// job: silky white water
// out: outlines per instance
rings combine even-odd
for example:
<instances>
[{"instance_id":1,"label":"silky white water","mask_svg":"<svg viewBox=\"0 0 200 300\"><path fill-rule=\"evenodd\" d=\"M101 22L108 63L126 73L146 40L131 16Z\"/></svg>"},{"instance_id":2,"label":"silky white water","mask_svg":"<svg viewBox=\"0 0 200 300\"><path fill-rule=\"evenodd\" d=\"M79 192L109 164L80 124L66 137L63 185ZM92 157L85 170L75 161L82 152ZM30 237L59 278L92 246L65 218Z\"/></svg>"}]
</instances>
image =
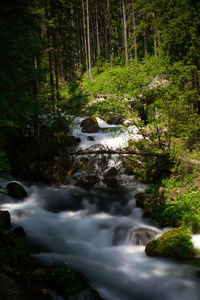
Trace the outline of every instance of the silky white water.
<instances>
[{"instance_id":1,"label":"silky white water","mask_svg":"<svg viewBox=\"0 0 200 300\"><path fill-rule=\"evenodd\" d=\"M13 198L1 195L0 209L9 210L13 224L23 226L29 240L38 245L48 249L47 253L33 254L36 258L48 264L53 262L65 264L69 264L74 268L85 274L104 299L115 300L200 300L200 283L195 274L199 269L193 265L173 260L147 257L144 251L144 246L137 246L130 239L131 233L138 228L148 229L152 230L158 235L162 233L161 229L153 222L142 217L142 210L135 205L135 194L145 190L145 185L132 181L132 177L119 174L124 185L121 189L95 188L87 190L72 186L66 186L62 188L28 185L23 183L29 195L25 200L16 202ZM110 133L102 131L94 134L82 133L80 129L80 119L76 119L73 131L74 136L81 138L80 148L84 149L88 147L99 143L115 149L127 145L129 138L140 138L135 127L134 132L128 131L121 135L114 136ZM108 161L105 167L118 166L117 158ZM197 234L193 239L196 247L200 247L200 238ZM101 120L97 120L102 128L108 126ZM94 141L87 140L89 135L94 137ZM6 186L6 181L1 180L0 185Z\"/></svg>"},{"instance_id":2,"label":"silky white water","mask_svg":"<svg viewBox=\"0 0 200 300\"><path fill-rule=\"evenodd\" d=\"M144 247L133 245L128 238L131 231L136 228L150 228L155 230L159 233L160 229L148 220L142 218L140 209L135 208L134 194L143 190L143 186L135 183L135 189L117 191L100 188L102 189L83 190L79 188L69 187L61 189L34 186L26 187L29 197L24 201L16 203L14 199L2 195L1 209L7 209L11 212L12 222L23 226L29 239L41 246L48 248L49 252L34 255L48 264L54 261L65 264L69 264L74 268L83 272L91 281L103 297L114 300L118 299L123 300L135 299L170 300L195 300L199 299L200 291L199 281L195 276L196 268L188 264L165 259L152 258L145 256ZM113 245L113 238L117 228L125 228L125 236L120 245Z\"/></svg>"}]
</instances>

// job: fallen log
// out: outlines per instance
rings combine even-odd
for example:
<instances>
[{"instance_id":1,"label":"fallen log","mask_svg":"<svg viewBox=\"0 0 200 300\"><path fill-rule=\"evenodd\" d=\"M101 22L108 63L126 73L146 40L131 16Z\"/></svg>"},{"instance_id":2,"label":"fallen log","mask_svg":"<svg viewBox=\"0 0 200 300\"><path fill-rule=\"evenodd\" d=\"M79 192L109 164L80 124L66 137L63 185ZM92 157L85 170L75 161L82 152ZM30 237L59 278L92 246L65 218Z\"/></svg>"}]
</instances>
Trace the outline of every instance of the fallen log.
<instances>
[{"instance_id":1,"label":"fallen log","mask_svg":"<svg viewBox=\"0 0 200 300\"><path fill-rule=\"evenodd\" d=\"M101 154L105 154L109 155L116 154L122 155L127 154L138 155L147 156L160 157L164 155L163 153L147 152L140 151L134 150L100 150L95 150L97 151L91 150L80 150L75 152L71 152L68 154L73 155L88 155L97 154L95 155Z\"/></svg>"}]
</instances>

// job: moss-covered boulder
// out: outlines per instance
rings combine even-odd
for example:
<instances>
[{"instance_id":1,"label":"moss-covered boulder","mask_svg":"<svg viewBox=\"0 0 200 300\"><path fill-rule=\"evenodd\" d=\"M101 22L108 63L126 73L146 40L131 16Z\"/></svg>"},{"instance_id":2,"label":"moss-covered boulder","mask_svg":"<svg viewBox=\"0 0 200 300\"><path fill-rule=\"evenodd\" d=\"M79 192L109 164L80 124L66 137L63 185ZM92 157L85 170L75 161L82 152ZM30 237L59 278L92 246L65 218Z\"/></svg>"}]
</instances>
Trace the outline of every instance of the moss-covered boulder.
<instances>
[{"instance_id":1,"label":"moss-covered boulder","mask_svg":"<svg viewBox=\"0 0 200 300\"><path fill-rule=\"evenodd\" d=\"M28 196L28 194L22 185L14 181L7 184L7 191L10 196L20 200L23 199Z\"/></svg>"},{"instance_id":2,"label":"moss-covered boulder","mask_svg":"<svg viewBox=\"0 0 200 300\"><path fill-rule=\"evenodd\" d=\"M161 257L170 257L182 259L188 259L194 257L195 253L194 248L194 246L191 239L191 235L189 231L181 228L175 228L166 232L156 240L152 241L146 245L145 251L148 256Z\"/></svg>"}]
</instances>

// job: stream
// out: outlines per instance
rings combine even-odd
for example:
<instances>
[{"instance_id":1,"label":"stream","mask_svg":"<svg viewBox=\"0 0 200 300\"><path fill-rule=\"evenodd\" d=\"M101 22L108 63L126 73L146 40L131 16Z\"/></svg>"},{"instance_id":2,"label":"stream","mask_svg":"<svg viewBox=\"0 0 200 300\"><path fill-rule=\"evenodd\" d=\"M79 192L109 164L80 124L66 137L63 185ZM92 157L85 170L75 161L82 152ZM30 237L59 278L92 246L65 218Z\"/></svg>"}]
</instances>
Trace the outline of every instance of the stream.
<instances>
[{"instance_id":1,"label":"stream","mask_svg":"<svg viewBox=\"0 0 200 300\"><path fill-rule=\"evenodd\" d=\"M19 201L7 196L2 196L0 209L9 210L12 218L12 223L23 227L30 241L45 248L48 252L32 254L38 259L48 264L55 263L69 264L74 269L81 271L88 277L103 299L116 300L200 300L200 282L194 273L200 269L191 264L169 259L147 257L144 251L143 239L133 239L136 230L151 231L155 233L154 239L163 232L156 223L142 216L142 210L136 207L134 194L145 191L146 186L133 180L124 175L124 180L119 189L107 188L103 185L87 189L77 187L72 184L58 188L54 187L34 185L23 182L29 196L23 201ZM118 147L120 142L124 141L124 137L111 137L102 130L95 138L96 143L101 143ZM74 135L82 139L84 149L95 144L94 141L87 142L88 135L81 133L77 126L74 130ZM199 234L194 239L195 245L200 247ZM129 134L139 137L133 129ZM112 165L117 162L114 158L108 165ZM1 184L5 186L6 182L2 180ZM125 133L127 140L129 133Z\"/></svg>"}]
</instances>

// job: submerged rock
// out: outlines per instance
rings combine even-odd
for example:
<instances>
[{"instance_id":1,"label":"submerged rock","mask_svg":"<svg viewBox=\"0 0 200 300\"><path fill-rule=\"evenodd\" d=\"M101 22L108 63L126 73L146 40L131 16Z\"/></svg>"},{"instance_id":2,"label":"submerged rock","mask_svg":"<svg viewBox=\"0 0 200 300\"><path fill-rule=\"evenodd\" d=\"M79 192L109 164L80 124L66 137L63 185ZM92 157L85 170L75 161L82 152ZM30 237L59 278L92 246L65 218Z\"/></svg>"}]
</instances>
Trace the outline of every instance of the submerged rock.
<instances>
[{"instance_id":1,"label":"submerged rock","mask_svg":"<svg viewBox=\"0 0 200 300\"><path fill-rule=\"evenodd\" d=\"M94 133L98 132L98 131L100 128L96 119L94 118L87 118L85 119L81 122L82 132L87 133Z\"/></svg>"},{"instance_id":2,"label":"submerged rock","mask_svg":"<svg viewBox=\"0 0 200 300\"><path fill-rule=\"evenodd\" d=\"M10 213L7 211L0 211L0 228L8 228L11 224L10 217Z\"/></svg>"},{"instance_id":3,"label":"submerged rock","mask_svg":"<svg viewBox=\"0 0 200 300\"><path fill-rule=\"evenodd\" d=\"M166 232L156 240L152 241L146 245L145 251L148 256L161 257L171 257L175 258L188 259L194 257L195 253L194 248L194 246L191 239L191 235L189 231L184 230L180 228L175 228Z\"/></svg>"},{"instance_id":4,"label":"submerged rock","mask_svg":"<svg viewBox=\"0 0 200 300\"><path fill-rule=\"evenodd\" d=\"M87 177L79 179L77 183L76 182L76 186L78 186L88 188L92 187L99 182L99 178L96 176L87 176Z\"/></svg>"},{"instance_id":5,"label":"submerged rock","mask_svg":"<svg viewBox=\"0 0 200 300\"><path fill-rule=\"evenodd\" d=\"M147 228L136 228L131 232L129 236L129 240L132 244L137 245L146 245L150 242L155 239L155 238L158 233L157 231Z\"/></svg>"}]
</instances>

